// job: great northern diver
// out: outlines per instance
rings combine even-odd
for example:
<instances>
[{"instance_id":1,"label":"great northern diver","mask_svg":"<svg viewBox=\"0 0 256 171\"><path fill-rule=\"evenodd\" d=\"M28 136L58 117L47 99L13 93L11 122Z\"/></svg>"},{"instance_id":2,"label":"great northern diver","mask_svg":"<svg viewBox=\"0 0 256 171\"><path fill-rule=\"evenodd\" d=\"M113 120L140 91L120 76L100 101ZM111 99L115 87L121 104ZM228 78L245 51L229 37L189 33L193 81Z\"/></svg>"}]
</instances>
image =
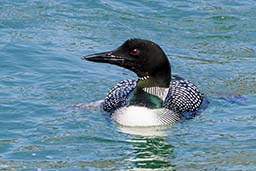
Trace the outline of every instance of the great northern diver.
<instances>
[{"instance_id":1,"label":"great northern diver","mask_svg":"<svg viewBox=\"0 0 256 171\"><path fill-rule=\"evenodd\" d=\"M120 66L130 70L136 73L139 79L135 80L126 80L122 81L110 90L102 105L103 110L110 113L112 118L120 124L128 126L153 126L170 124L180 120L188 115L193 116L199 109L202 105L204 96L193 83L178 76L171 76L171 68L167 57L161 47L152 41L137 38L135 39L129 39L116 49L111 51L93 54L82 57L84 59L95 62L107 63Z\"/></svg>"}]
</instances>

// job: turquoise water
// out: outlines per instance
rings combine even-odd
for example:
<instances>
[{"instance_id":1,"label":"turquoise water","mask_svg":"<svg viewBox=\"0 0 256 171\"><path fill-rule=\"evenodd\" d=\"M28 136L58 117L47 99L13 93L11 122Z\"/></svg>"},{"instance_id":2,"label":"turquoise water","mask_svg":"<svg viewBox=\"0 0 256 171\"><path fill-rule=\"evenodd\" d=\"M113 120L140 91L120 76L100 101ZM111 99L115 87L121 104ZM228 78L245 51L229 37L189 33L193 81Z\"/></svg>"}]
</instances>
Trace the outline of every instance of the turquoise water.
<instances>
[{"instance_id":1,"label":"turquoise water","mask_svg":"<svg viewBox=\"0 0 256 171\"><path fill-rule=\"evenodd\" d=\"M256 166L256 88L256 12L256 2L252 0L238 1L201 1L197 0L185 1L130 1L98 0L94 1L64 0L57 1L53 0L42 1L36 0L0 0L0 120L0 170L44 171L95 170L173 170L182 171L215 170L255 170ZM194 82L208 96L210 103L209 107L199 116L193 119L164 128L130 128L122 127L113 122L98 110L93 108L89 109L72 107L77 104L95 101L103 98L111 87L121 80L136 77L133 73L121 68L105 64L92 63L79 59L83 55L112 49L118 46L127 39L135 37L143 38L155 41L164 49L170 60L173 72Z\"/></svg>"}]
</instances>

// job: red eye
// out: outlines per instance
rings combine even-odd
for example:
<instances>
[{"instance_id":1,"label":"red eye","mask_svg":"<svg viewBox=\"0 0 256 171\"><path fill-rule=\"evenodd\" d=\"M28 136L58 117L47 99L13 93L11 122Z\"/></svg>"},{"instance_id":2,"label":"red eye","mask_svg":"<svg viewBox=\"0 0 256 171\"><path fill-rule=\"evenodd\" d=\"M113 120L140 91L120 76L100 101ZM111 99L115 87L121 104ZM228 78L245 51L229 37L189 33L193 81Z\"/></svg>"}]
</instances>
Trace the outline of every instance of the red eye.
<instances>
[{"instance_id":1,"label":"red eye","mask_svg":"<svg viewBox=\"0 0 256 171\"><path fill-rule=\"evenodd\" d=\"M139 50L135 48L130 51L130 55L135 56L139 54Z\"/></svg>"}]
</instances>

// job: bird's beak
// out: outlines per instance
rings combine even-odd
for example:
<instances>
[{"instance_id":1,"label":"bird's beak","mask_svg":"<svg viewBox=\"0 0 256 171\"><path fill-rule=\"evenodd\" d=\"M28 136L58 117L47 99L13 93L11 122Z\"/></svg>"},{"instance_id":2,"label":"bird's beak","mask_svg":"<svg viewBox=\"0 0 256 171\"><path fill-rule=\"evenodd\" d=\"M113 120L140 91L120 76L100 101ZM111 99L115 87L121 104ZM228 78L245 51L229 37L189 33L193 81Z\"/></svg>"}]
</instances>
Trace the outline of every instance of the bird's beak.
<instances>
[{"instance_id":1,"label":"bird's beak","mask_svg":"<svg viewBox=\"0 0 256 171\"><path fill-rule=\"evenodd\" d=\"M108 63L118 65L123 65L124 61L125 63L125 58L121 57L120 58L117 54L116 56L115 49L114 51L110 51L106 52L97 53L85 56L82 57L82 59L90 61L104 63Z\"/></svg>"}]
</instances>

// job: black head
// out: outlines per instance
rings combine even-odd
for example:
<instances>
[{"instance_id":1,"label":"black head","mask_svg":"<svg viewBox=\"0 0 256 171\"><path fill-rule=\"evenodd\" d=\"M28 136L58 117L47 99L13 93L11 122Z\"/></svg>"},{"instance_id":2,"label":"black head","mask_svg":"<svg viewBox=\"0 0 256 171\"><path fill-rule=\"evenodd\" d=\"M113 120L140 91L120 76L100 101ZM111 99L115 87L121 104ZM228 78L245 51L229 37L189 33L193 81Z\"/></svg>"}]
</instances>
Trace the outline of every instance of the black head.
<instances>
[{"instance_id":1,"label":"black head","mask_svg":"<svg viewBox=\"0 0 256 171\"><path fill-rule=\"evenodd\" d=\"M96 62L108 63L117 65L128 69L136 73L140 79L140 80L147 81L147 86L155 86L168 87L171 79L171 72L170 65L168 59L163 51L160 46L153 42L148 40L138 39L130 39L126 41L122 45L115 50L101 53L94 54L83 57L83 59Z\"/></svg>"}]
</instances>

